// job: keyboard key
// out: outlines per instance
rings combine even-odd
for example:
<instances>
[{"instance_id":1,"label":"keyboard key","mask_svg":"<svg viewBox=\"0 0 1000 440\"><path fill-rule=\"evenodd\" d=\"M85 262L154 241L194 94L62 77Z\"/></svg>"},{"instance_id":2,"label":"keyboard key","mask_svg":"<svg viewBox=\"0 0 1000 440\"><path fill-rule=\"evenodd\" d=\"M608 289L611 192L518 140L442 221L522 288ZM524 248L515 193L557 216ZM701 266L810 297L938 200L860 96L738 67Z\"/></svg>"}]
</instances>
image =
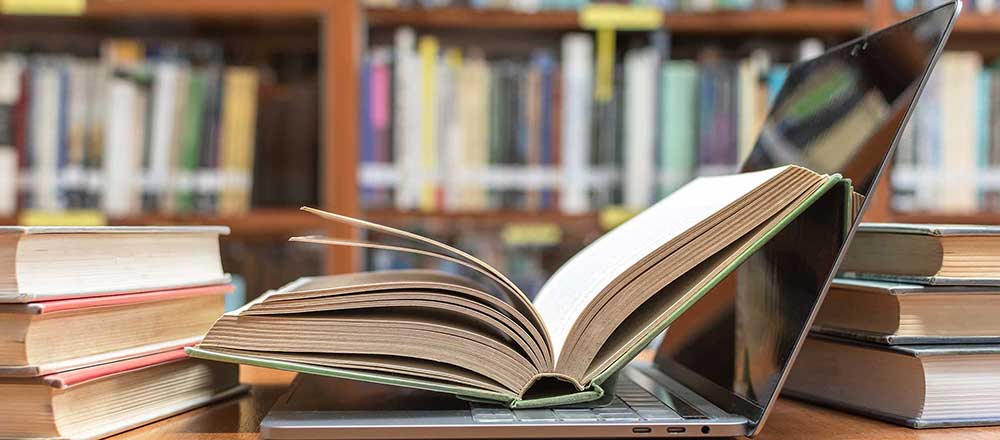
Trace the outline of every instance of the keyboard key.
<instances>
[{"instance_id":1,"label":"keyboard key","mask_svg":"<svg viewBox=\"0 0 1000 440\"><path fill-rule=\"evenodd\" d=\"M544 409L529 409L527 410L514 410L515 416L521 421L528 421L532 422L543 421L557 421L556 417L552 410Z\"/></svg>"}]
</instances>

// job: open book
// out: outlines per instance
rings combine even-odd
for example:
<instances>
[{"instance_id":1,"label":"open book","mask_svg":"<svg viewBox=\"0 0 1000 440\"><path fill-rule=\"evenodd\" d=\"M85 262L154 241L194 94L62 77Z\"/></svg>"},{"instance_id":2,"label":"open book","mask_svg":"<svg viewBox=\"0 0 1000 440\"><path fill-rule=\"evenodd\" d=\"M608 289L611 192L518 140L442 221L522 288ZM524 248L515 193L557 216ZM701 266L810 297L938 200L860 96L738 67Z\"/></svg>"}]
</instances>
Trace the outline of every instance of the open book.
<instances>
[{"instance_id":1,"label":"open book","mask_svg":"<svg viewBox=\"0 0 1000 440\"><path fill-rule=\"evenodd\" d=\"M616 373L685 310L827 191L839 184L850 185L838 175L821 175L800 167L788 166L763 171L695 180L590 244L558 269L532 302L507 277L481 260L458 249L412 233L305 207L305 211L362 229L390 235L407 245L318 237L295 237L293 241L331 245L387 249L438 258L468 268L469 277L424 270L379 271L300 279L220 318L200 345L188 350L192 356L451 393L467 399L494 401L517 409L585 402L602 398ZM850 198L846 199L844 213L830 215L850 215Z\"/></svg>"}]
</instances>

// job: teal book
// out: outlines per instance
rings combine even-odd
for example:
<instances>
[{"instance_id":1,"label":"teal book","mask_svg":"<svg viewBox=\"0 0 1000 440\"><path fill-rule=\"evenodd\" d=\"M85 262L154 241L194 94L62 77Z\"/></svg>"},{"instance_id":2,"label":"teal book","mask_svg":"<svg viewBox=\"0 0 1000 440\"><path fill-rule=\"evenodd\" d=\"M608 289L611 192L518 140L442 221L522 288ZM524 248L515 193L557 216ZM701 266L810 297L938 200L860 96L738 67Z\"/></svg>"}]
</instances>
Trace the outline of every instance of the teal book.
<instances>
[{"instance_id":1,"label":"teal book","mask_svg":"<svg viewBox=\"0 0 1000 440\"><path fill-rule=\"evenodd\" d=\"M662 131L659 141L660 159L659 169L663 175L661 190L661 197L669 194L690 180L695 170L697 149L697 114L696 110L698 99L698 67L694 61L669 61L662 67L661 78L662 90L660 96L660 124Z\"/></svg>"},{"instance_id":2,"label":"teal book","mask_svg":"<svg viewBox=\"0 0 1000 440\"><path fill-rule=\"evenodd\" d=\"M300 279L219 318L199 345L187 350L194 357L448 393L469 400L490 402L514 408L546 407L595 401L609 393L620 370L669 325L750 256L830 190L835 198L850 194L849 183L837 175L822 175L794 165L755 172L697 179L601 237L574 256L547 281L532 302L508 277L472 254L419 235L346 216L305 208L323 219L365 231L393 237L392 244L316 236L292 238L293 242L378 249L433 257L465 269L461 274L424 270L397 270L355 273ZM849 195L838 209L847 221L851 212Z\"/></svg>"}]
</instances>

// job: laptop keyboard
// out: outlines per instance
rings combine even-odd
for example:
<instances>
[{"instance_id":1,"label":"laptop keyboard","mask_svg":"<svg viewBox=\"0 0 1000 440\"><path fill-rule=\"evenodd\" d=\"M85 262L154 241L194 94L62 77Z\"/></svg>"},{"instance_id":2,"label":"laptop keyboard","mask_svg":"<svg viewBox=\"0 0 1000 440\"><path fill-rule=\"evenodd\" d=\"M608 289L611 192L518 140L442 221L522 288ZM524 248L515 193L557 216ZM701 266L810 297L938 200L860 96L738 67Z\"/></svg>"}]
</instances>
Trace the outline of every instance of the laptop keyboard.
<instances>
[{"instance_id":1,"label":"laptop keyboard","mask_svg":"<svg viewBox=\"0 0 1000 440\"><path fill-rule=\"evenodd\" d=\"M585 422L644 422L681 421L685 419L669 406L635 383L623 377L617 385L614 398L609 405L594 408L538 409L510 409L483 404L473 403L471 408L474 421L484 423L494 423Z\"/></svg>"}]
</instances>

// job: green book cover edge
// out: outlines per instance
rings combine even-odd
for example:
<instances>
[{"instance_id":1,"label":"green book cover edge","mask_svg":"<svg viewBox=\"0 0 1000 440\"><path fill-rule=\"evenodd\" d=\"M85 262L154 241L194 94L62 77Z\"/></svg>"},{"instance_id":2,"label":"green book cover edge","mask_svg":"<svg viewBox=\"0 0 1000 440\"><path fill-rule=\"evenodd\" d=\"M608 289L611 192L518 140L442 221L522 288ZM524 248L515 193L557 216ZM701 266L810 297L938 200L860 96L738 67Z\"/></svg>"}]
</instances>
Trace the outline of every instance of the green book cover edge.
<instances>
[{"instance_id":1,"label":"green book cover edge","mask_svg":"<svg viewBox=\"0 0 1000 440\"><path fill-rule=\"evenodd\" d=\"M755 242L731 264L713 278L688 301L675 312L649 332L627 352L591 381L591 386L599 385L615 374L639 354L652 340L669 327L669 325L685 312L754 253L762 247L784 228L837 184L846 184L850 188L850 183L842 178L840 174L832 174L827 181L799 206L776 226ZM849 209L845 209L848 218L850 218ZM846 200L850 201L850 191Z\"/></svg>"}]
</instances>

